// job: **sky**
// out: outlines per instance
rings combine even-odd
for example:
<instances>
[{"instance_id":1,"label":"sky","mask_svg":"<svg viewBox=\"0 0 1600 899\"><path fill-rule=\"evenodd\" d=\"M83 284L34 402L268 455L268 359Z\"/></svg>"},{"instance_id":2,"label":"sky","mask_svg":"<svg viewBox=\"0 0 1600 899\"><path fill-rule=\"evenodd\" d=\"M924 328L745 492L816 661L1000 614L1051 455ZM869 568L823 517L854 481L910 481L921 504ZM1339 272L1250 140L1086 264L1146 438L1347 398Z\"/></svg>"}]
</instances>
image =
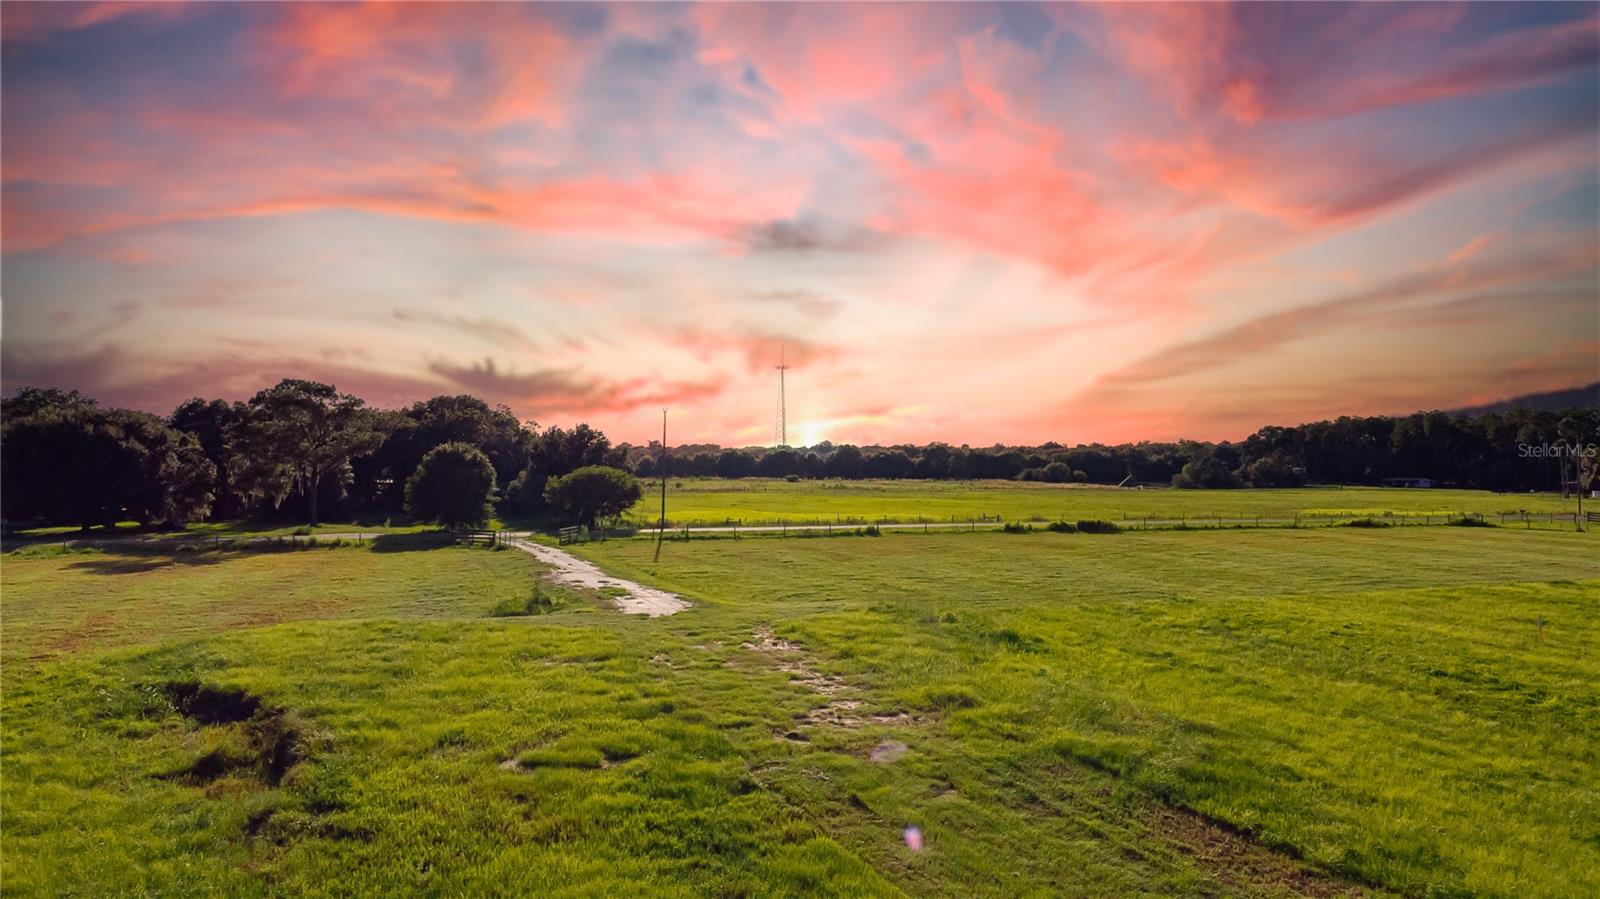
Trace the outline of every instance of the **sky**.
<instances>
[{"instance_id":1,"label":"sky","mask_svg":"<svg viewBox=\"0 0 1600 899\"><path fill-rule=\"evenodd\" d=\"M165 413L191 395L242 399L285 376L319 379L388 407L443 393L473 393L544 425L590 422L620 441L647 442L670 407L674 443L773 444L780 351L787 365L788 442L973 444L1241 438L1262 425L1465 406L1600 380L1600 4L646 4L6 4L0 58L0 380L8 392L26 384L79 389L105 403Z\"/></svg>"}]
</instances>

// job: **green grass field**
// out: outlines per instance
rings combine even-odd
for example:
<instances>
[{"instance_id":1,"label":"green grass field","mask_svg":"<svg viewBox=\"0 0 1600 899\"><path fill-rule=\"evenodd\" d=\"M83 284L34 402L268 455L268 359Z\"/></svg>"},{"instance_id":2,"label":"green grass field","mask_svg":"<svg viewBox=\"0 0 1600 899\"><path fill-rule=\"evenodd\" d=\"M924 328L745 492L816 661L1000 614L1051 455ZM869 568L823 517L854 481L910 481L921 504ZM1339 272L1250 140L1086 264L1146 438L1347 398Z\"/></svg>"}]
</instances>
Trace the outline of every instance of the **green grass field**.
<instances>
[{"instance_id":1,"label":"green grass field","mask_svg":"<svg viewBox=\"0 0 1600 899\"><path fill-rule=\"evenodd\" d=\"M559 895L1432 895L1567 896L1600 894L1600 537L1567 531L1484 528L1337 529L1086 534L961 533L801 540L709 540L667 544L657 564L649 540L617 540L578 548L612 572L686 593L697 605L668 619L619 615L597 598L566 593L550 615L491 617L530 590L540 568L524 553L404 543L272 552L131 553L25 548L1 561L4 889L15 895L481 893ZM927 848L912 853L901 836L919 826Z\"/></svg>"},{"instance_id":2,"label":"green grass field","mask_svg":"<svg viewBox=\"0 0 1600 899\"><path fill-rule=\"evenodd\" d=\"M826 521L871 521L966 520L986 515L1009 521L1103 519L1245 518L1408 516L1478 513L1491 516L1525 510L1540 514L1574 512L1575 503L1552 494L1499 494L1483 491L1329 487L1273 490L1255 489L1227 490L1129 489L1000 481L972 482L910 481L788 481L769 479L673 479L668 484L668 518L676 524L720 524L731 519L748 525ZM653 523L659 515L659 497L649 490L628 516L638 522Z\"/></svg>"}]
</instances>

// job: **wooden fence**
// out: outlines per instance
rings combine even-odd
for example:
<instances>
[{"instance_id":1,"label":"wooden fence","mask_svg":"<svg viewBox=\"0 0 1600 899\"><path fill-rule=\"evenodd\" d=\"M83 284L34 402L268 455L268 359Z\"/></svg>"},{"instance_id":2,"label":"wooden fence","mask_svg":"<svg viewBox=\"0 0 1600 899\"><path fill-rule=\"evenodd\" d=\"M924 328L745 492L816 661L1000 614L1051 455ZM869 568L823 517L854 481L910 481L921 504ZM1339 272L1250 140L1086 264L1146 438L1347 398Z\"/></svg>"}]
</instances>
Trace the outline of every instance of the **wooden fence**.
<instances>
[{"instance_id":1,"label":"wooden fence","mask_svg":"<svg viewBox=\"0 0 1600 899\"><path fill-rule=\"evenodd\" d=\"M455 542L462 545L469 545L498 546L502 541L501 532L492 530L464 530L452 532Z\"/></svg>"}]
</instances>

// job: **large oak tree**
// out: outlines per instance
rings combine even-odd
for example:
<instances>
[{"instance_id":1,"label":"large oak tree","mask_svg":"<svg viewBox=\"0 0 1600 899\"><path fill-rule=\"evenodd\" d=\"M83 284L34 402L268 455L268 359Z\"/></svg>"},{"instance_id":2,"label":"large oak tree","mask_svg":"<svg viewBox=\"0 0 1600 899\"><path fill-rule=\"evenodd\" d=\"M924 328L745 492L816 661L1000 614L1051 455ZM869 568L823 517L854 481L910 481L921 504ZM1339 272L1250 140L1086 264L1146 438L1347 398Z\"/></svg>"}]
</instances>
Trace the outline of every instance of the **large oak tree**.
<instances>
[{"instance_id":1,"label":"large oak tree","mask_svg":"<svg viewBox=\"0 0 1600 899\"><path fill-rule=\"evenodd\" d=\"M356 396L340 393L330 384L287 378L271 388L260 391L245 404L242 417L229 428L231 451L229 473L234 488L243 494L279 503L296 490L306 497L309 524L319 524L319 494L326 478L347 478L352 458L372 452L383 442L384 430L381 416Z\"/></svg>"}]
</instances>

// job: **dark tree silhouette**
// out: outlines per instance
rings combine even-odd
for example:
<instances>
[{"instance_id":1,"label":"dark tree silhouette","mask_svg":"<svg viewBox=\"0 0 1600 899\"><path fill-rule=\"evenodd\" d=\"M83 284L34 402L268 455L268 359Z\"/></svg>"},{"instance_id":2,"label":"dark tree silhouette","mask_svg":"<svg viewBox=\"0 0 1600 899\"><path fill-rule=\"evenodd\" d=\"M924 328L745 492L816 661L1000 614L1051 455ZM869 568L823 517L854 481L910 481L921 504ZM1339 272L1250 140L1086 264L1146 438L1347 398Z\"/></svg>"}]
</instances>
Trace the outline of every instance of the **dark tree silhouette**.
<instances>
[{"instance_id":1,"label":"dark tree silhouette","mask_svg":"<svg viewBox=\"0 0 1600 899\"><path fill-rule=\"evenodd\" d=\"M319 497L324 481L330 477L346 478L352 458L374 451L384 439L379 416L354 395L338 393L332 385L287 378L274 387L258 392L244 407L244 416L229 428L230 452L229 476L245 495L267 498L277 504L297 489L306 497L308 520L313 526L319 523Z\"/></svg>"},{"instance_id":2,"label":"dark tree silhouette","mask_svg":"<svg viewBox=\"0 0 1600 899\"><path fill-rule=\"evenodd\" d=\"M461 442L450 442L435 447L426 454L405 486L405 502L408 513L419 520L436 522L449 526L477 525L487 521L491 514L496 482L495 469L488 456L472 445Z\"/></svg>"}]
</instances>

